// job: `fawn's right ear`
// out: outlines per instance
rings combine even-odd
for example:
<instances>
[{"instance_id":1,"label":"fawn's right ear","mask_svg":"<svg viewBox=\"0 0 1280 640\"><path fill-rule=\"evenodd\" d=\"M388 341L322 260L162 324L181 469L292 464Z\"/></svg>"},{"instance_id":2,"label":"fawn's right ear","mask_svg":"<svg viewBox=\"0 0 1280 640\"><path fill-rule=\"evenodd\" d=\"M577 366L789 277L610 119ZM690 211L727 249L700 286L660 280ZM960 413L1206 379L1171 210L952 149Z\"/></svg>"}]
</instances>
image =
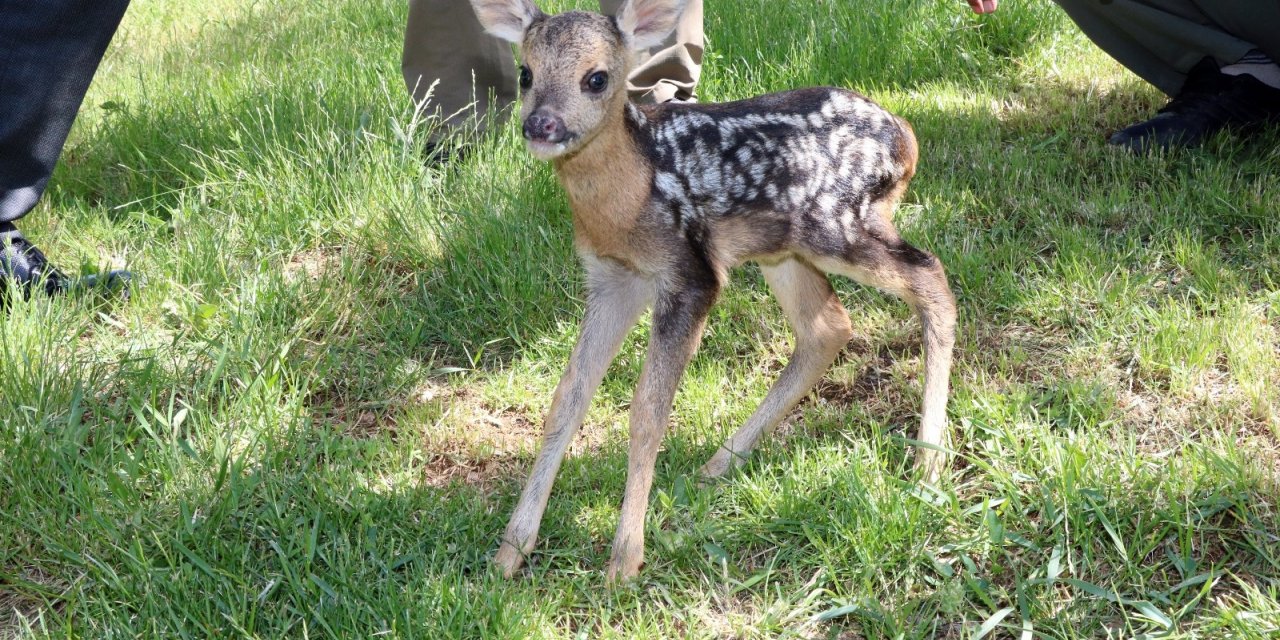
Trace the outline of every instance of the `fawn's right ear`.
<instances>
[{"instance_id":1,"label":"fawn's right ear","mask_svg":"<svg viewBox=\"0 0 1280 640\"><path fill-rule=\"evenodd\" d=\"M523 39L525 31L531 23L544 15L531 0L471 0L472 6L481 24L489 34L507 41L519 44Z\"/></svg>"}]
</instances>

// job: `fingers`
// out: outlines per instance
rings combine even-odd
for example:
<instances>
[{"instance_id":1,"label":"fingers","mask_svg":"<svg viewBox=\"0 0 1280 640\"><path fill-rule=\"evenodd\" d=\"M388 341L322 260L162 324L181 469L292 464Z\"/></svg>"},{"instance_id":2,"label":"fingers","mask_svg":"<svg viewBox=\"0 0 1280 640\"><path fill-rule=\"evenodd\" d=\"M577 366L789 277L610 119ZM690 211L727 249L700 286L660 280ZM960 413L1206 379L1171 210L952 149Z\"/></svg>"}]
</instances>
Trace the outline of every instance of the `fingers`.
<instances>
[{"instance_id":1,"label":"fingers","mask_svg":"<svg viewBox=\"0 0 1280 640\"><path fill-rule=\"evenodd\" d=\"M966 0L975 13L982 14L991 13L997 10L998 0Z\"/></svg>"}]
</instances>

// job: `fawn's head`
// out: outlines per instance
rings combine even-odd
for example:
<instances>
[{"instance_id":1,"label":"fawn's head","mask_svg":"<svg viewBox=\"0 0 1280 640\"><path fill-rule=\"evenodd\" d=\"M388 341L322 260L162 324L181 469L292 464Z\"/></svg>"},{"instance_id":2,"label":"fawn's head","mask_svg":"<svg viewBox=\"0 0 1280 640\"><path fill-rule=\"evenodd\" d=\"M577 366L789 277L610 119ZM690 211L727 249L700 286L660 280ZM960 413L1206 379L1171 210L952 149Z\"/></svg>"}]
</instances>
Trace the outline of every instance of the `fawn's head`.
<instances>
[{"instance_id":1,"label":"fawn's head","mask_svg":"<svg viewBox=\"0 0 1280 640\"><path fill-rule=\"evenodd\" d=\"M644 51L663 42L673 29L687 0L628 0L613 18L593 13L573 12L552 16L544 15L531 0L470 0L481 23L490 34L521 45L520 83L523 101L521 115L524 136L532 155L547 160L570 154L583 147L616 116L617 124L621 124L621 112L627 98L627 78L634 65L634 52Z\"/></svg>"}]
</instances>

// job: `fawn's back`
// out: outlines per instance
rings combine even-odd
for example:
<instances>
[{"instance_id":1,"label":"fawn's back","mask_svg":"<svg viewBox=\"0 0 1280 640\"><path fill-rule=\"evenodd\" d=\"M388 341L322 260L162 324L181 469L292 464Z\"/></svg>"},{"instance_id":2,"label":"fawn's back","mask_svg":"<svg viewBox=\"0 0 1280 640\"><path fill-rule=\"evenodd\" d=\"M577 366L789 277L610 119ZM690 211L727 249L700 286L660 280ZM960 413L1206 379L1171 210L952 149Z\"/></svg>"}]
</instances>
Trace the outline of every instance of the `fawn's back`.
<instances>
[{"instance_id":1,"label":"fawn's back","mask_svg":"<svg viewBox=\"0 0 1280 640\"><path fill-rule=\"evenodd\" d=\"M624 123L645 157L652 182L650 201L655 223L664 227L719 268L731 267L746 259L767 257L790 252L837 257L882 226L876 205L896 195L915 172L916 143L908 125L866 98L842 89L814 87L721 104L632 107L626 110Z\"/></svg>"}]
</instances>

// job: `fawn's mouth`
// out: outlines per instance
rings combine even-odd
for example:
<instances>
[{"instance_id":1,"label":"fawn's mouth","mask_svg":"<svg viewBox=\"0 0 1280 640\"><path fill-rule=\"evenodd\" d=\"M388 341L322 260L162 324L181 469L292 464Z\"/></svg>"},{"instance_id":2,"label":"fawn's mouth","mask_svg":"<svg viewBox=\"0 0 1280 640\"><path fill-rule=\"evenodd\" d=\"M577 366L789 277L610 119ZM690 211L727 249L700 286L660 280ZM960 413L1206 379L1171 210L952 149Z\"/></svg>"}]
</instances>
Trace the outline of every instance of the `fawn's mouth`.
<instances>
[{"instance_id":1,"label":"fawn's mouth","mask_svg":"<svg viewBox=\"0 0 1280 640\"><path fill-rule=\"evenodd\" d=\"M557 141L526 139L526 144L532 155L540 159L547 160L555 158L566 153L569 149L578 139L578 135L570 133Z\"/></svg>"}]
</instances>

